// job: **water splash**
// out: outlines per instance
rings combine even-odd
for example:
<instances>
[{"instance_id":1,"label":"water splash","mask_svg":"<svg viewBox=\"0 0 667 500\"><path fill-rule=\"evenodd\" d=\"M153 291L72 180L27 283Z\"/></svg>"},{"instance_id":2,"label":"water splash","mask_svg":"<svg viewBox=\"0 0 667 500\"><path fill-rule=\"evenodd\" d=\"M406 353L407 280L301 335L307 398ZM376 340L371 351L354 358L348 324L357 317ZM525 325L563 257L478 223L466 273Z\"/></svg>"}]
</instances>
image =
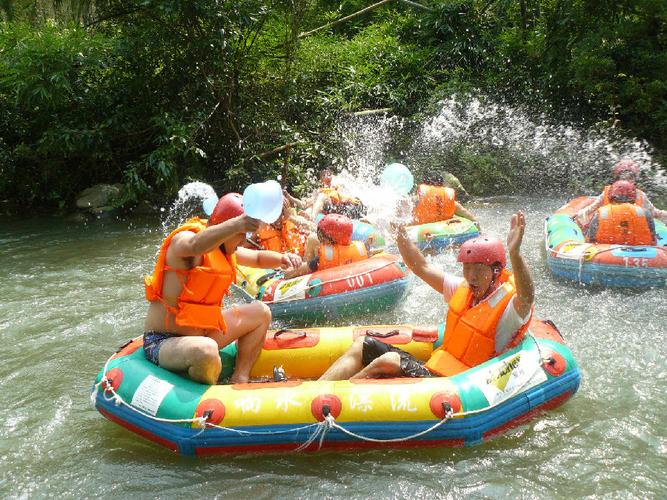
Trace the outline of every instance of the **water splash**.
<instances>
[{"instance_id":1,"label":"water splash","mask_svg":"<svg viewBox=\"0 0 667 500\"><path fill-rule=\"evenodd\" d=\"M597 193L601 184L610 181L610 169L621 158L630 157L640 165L642 172L640 183L643 190L663 196L667 195L667 175L664 168L653 159L649 143L622 135L621 131L607 124L600 124L590 127L558 123L530 110L499 103L479 96L458 96L441 101L436 112L420 124L389 116L354 117L339 127L339 157L331 162L341 171L335 180L350 194L358 197L368 206L371 219L382 223L400 217L395 208L397 200L395 194L376 185L384 164L399 160L410 168L419 184L424 174L435 170L448 171L461 178L466 188L479 192L489 191L504 194L555 192L573 195Z\"/></svg>"},{"instance_id":2,"label":"water splash","mask_svg":"<svg viewBox=\"0 0 667 500\"><path fill-rule=\"evenodd\" d=\"M171 206L163 210L165 214L161 222L163 232L165 235L188 219L195 216L205 216L203 212L203 202L209 198L216 196L215 190L209 185L203 182L195 181L184 185L178 192L178 196Z\"/></svg>"}]
</instances>

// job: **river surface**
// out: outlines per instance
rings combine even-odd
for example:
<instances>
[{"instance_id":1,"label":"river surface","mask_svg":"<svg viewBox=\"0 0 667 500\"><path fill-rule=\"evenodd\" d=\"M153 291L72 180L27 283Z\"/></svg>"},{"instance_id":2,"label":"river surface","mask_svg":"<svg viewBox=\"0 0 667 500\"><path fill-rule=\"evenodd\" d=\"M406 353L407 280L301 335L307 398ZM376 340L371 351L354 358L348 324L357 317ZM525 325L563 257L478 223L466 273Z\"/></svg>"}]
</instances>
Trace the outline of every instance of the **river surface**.
<instances>
[{"instance_id":1,"label":"river surface","mask_svg":"<svg viewBox=\"0 0 667 500\"><path fill-rule=\"evenodd\" d=\"M487 231L505 238L511 213L520 208L526 211L528 226L523 248L536 282L536 317L553 319L562 332L580 365L583 379L578 393L563 406L483 445L462 449L393 450L205 458L181 458L104 419L92 406L89 398L92 382L108 356L126 340L140 334L146 308L141 276L150 271L163 234L159 220L101 221L84 225L59 219L0 219L0 279L4 288L0 311L0 497L125 497L166 498L201 497L306 498L339 497L360 498L459 497L556 497L665 498L667 494L667 296L666 290L633 291L592 289L554 280L546 269L542 235L544 218L567 199L499 198L469 204ZM363 319L379 323L440 321L445 311L442 299L424 284L412 283L405 304L387 316ZM434 259L450 271L458 271L453 252Z\"/></svg>"}]
</instances>

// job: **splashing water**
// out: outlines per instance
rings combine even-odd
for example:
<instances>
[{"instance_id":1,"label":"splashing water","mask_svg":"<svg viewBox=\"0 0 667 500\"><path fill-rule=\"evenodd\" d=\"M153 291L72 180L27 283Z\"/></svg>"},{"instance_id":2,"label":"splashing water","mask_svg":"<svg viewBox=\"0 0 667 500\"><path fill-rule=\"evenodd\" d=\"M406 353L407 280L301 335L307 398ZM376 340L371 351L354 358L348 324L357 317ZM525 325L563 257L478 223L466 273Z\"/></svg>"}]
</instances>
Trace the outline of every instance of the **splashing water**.
<instances>
[{"instance_id":1,"label":"splashing water","mask_svg":"<svg viewBox=\"0 0 667 500\"><path fill-rule=\"evenodd\" d=\"M406 209L397 210L398 197L390 190L377 186L383 166L392 161L400 161L408 166L415 176L417 185L426 172L443 169L464 177L469 176L471 166L460 158L466 156L474 158L483 156L489 160L493 169L503 181L498 194L545 191L576 194L594 194L603 182L609 182L611 168L620 158L633 158L642 168L641 188L662 196L667 195L667 175L663 167L653 160L651 147L646 142L623 136L619 130L612 127L599 125L588 128L554 123L542 115L475 96L459 96L442 101L438 111L422 123L410 123L396 117L382 116L355 117L340 126L340 156L331 162L341 170L335 179L348 194L358 197L368 207L369 219L381 226L388 226L391 221L406 222Z\"/></svg>"},{"instance_id":2,"label":"splashing water","mask_svg":"<svg viewBox=\"0 0 667 500\"><path fill-rule=\"evenodd\" d=\"M178 197L170 207L166 210L166 214L162 221L162 228L165 235L189 218L203 215L203 202L209 198L217 196L214 189L209 185L203 182L195 181L184 185L178 192Z\"/></svg>"}]
</instances>

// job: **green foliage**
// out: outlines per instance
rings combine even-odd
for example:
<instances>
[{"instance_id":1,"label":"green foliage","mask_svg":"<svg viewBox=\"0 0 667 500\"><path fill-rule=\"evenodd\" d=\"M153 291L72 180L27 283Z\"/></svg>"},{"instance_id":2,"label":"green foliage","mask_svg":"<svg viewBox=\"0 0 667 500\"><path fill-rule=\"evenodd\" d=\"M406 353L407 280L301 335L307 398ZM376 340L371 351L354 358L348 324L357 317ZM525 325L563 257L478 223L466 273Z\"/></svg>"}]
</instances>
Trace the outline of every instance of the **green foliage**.
<instances>
[{"instance_id":1,"label":"green foliage","mask_svg":"<svg viewBox=\"0 0 667 500\"><path fill-rule=\"evenodd\" d=\"M603 2L592 0L448 0L428 3L430 12L394 2L305 38L297 36L370 5L366 1L263 0L109 0L86 2L5 2L0 5L5 20L0 31L0 199L20 200L22 206L41 205L64 206L82 189L98 182L124 183L123 204L149 198L159 201L172 196L187 179L205 179L220 191L240 189L249 182L283 174L292 190L305 190L313 171L329 163L337 152L336 126L347 114L365 109L391 108L394 113L420 119L438 99L455 93L478 90L539 107L560 117L564 113L589 121L612 120L662 149L667 150L667 4L662 0ZM461 147L442 160L479 194L503 190L516 181L512 173L518 160L500 151L480 151Z\"/></svg>"}]
</instances>

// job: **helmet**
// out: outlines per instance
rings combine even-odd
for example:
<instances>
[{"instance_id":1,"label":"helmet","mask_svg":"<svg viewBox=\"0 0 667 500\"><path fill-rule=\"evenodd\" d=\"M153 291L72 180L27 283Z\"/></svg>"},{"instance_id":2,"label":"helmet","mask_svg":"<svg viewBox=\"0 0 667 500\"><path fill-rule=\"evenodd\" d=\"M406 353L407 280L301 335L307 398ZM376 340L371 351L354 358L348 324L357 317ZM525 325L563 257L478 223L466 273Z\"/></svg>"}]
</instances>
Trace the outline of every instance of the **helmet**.
<instances>
[{"instance_id":1,"label":"helmet","mask_svg":"<svg viewBox=\"0 0 667 500\"><path fill-rule=\"evenodd\" d=\"M504 244L497 238L489 236L479 236L463 243L460 248L457 260L462 263L481 263L490 266L498 262L504 268L506 265L506 258Z\"/></svg>"},{"instance_id":2,"label":"helmet","mask_svg":"<svg viewBox=\"0 0 667 500\"><path fill-rule=\"evenodd\" d=\"M216 225L243 214L244 213L243 204L243 197L238 193L228 193L220 198L209 218L208 222L208 226Z\"/></svg>"},{"instance_id":3,"label":"helmet","mask_svg":"<svg viewBox=\"0 0 667 500\"><path fill-rule=\"evenodd\" d=\"M350 218L346 216L338 214L327 214L318 224L318 229L337 244L348 245L351 243L353 230L353 224Z\"/></svg>"},{"instance_id":4,"label":"helmet","mask_svg":"<svg viewBox=\"0 0 667 500\"><path fill-rule=\"evenodd\" d=\"M616 163L616 164L613 168L613 175L615 179L619 179L621 175L625 172L631 172L635 177L639 175L640 169L636 162L631 159L625 158Z\"/></svg>"},{"instance_id":5,"label":"helmet","mask_svg":"<svg viewBox=\"0 0 667 500\"><path fill-rule=\"evenodd\" d=\"M613 183L609 191L609 200L617 202L634 202L636 198L636 186L632 182L624 180L620 180Z\"/></svg>"}]
</instances>

